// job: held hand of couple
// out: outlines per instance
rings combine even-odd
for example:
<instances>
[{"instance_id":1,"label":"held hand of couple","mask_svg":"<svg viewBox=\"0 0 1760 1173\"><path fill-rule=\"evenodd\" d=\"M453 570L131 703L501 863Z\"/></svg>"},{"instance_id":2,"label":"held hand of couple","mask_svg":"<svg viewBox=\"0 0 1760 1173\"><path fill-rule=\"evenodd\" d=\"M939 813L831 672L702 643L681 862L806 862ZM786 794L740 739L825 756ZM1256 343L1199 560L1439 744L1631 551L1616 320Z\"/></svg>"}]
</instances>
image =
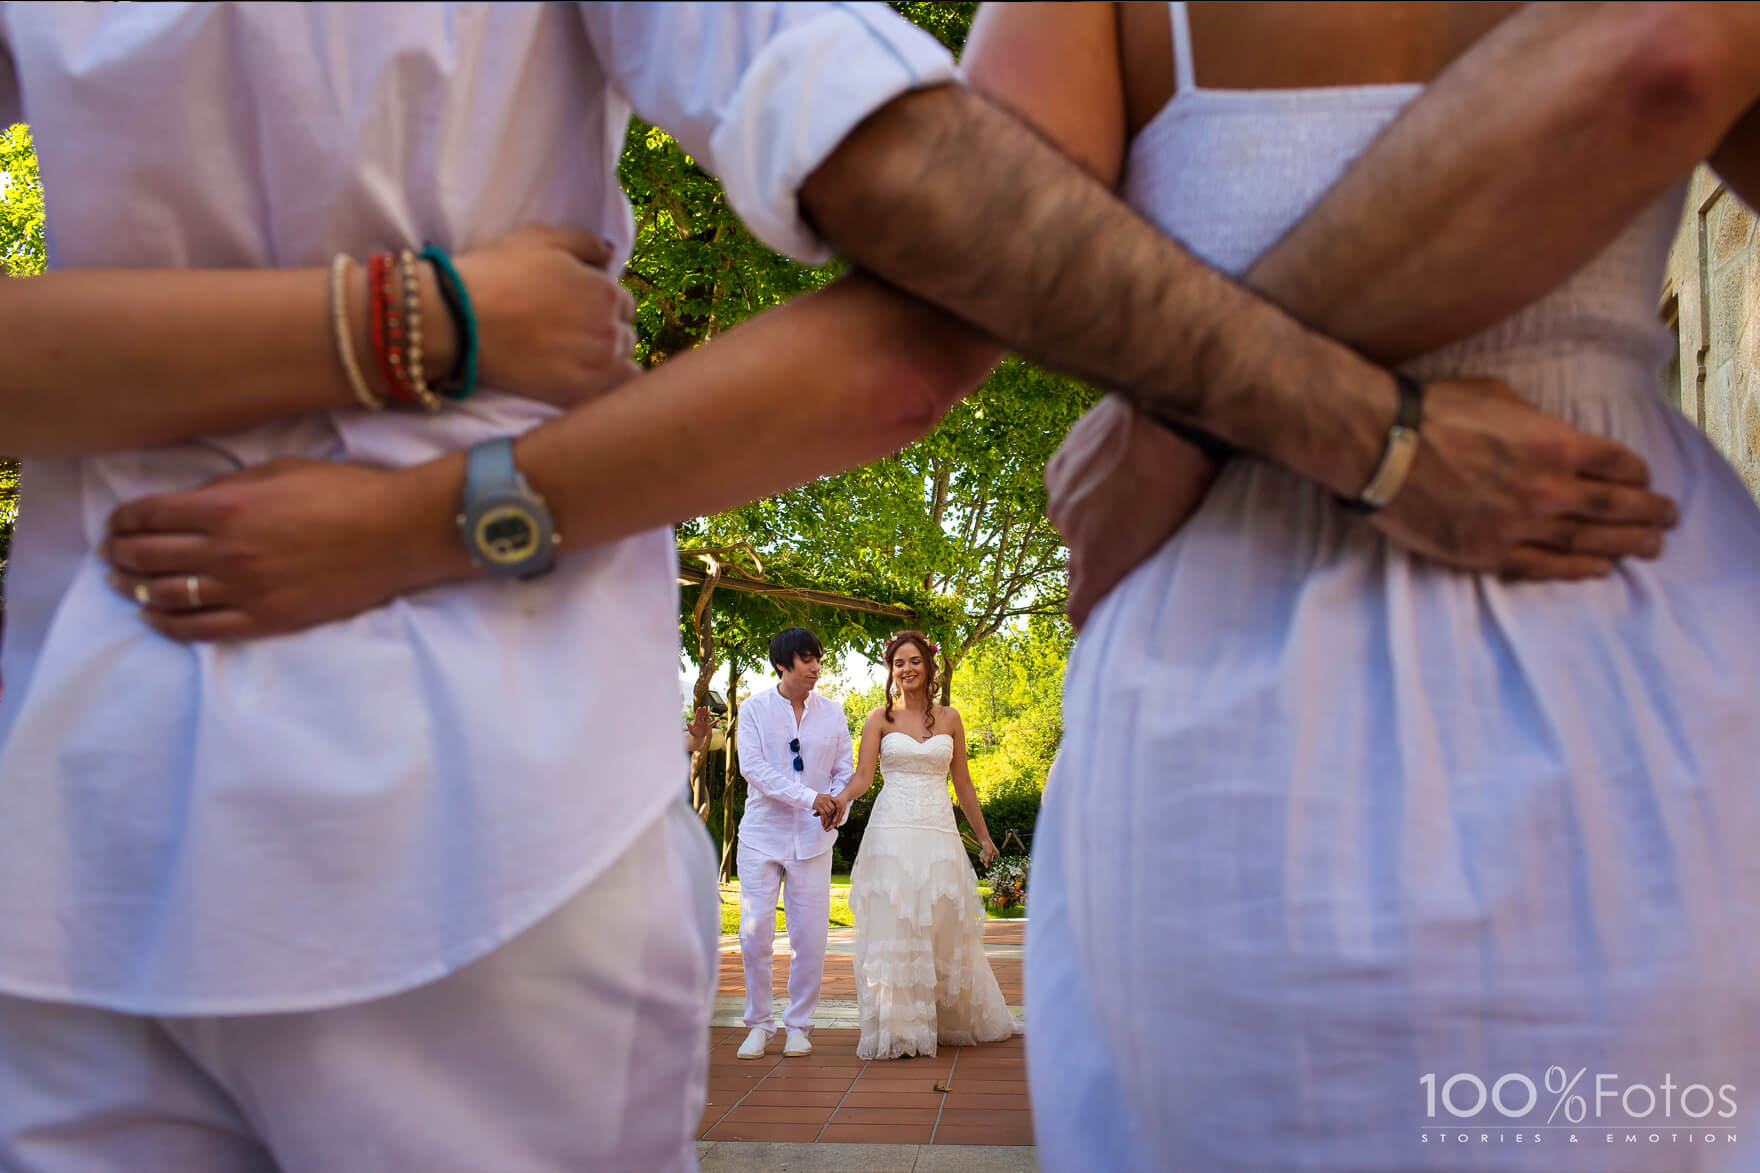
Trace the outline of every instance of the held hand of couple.
<instances>
[{"instance_id":1,"label":"held hand of couple","mask_svg":"<svg viewBox=\"0 0 1760 1173\"><path fill-rule=\"evenodd\" d=\"M607 268L612 259L611 247L589 231L529 224L459 256L455 262L470 297L479 326L481 379L485 385L567 409L590 401L642 373L633 360L635 300Z\"/></svg>"},{"instance_id":2,"label":"held hand of couple","mask_svg":"<svg viewBox=\"0 0 1760 1173\"><path fill-rule=\"evenodd\" d=\"M839 798L820 793L815 799L813 808L820 818L822 829L829 831L841 822L846 806Z\"/></svg>"}]
</instances>

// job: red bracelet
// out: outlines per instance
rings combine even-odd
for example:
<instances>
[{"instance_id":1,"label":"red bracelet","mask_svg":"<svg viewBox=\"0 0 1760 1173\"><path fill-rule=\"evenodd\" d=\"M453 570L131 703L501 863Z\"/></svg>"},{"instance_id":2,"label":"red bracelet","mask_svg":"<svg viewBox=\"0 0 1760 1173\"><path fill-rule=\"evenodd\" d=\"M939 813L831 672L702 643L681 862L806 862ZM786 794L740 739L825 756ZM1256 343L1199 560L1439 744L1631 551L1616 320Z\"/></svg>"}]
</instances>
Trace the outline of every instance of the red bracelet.
<instances>
[{"instance_id":1,"label":"red bracelet","mask_svg":"<svg viewBox=\"0 0 1760 1173\"><path fill-rule=\"evenodd\" d=\"M403 371L403 328L401 322L401 301L396 287L394 258L388 253L374 253L369 261L369 281L372 310L372 340L379 371L392 397L400 401L409 401L411 397Z\"/></svg>"}]
</instances>

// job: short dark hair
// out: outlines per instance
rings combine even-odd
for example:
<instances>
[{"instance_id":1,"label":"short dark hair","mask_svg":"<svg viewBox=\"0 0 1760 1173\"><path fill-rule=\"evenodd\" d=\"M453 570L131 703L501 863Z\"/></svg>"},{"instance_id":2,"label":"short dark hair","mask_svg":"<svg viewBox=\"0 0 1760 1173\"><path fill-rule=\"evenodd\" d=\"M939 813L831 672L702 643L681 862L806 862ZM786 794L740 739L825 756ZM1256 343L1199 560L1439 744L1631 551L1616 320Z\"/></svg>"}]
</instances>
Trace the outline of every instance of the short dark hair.
<instances>
[{"instance_id":1,"label":"short dark hair","mask_svg":"<svg viewBox=\"0 0 1760 1173\"><path fill-rule=\"evenodd\" d=\"M804 656L823 659L823 649L819 638L807 629L797 626L784 629L773 637L769 646L769 657L774 669L780 672L792 668L797 657Z\"/></svg>"}]
</instances>

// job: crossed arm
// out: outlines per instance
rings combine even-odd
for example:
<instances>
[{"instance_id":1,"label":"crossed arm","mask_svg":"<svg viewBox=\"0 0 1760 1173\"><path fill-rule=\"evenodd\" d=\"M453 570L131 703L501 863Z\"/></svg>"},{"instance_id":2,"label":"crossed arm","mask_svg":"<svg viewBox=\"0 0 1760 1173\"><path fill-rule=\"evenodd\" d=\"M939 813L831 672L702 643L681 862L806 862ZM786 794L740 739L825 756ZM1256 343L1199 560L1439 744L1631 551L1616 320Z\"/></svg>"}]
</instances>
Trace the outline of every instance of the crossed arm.
<instances>
[{"instance_id":1,"label":"crossed arm","mask_svg":"<svg viewBox=\"0 0 1760 1173\"><path fill-rule=\"evenodd\" d=\"M1720 6L1532 6L1501 24L1447 69L1369 149L1313 210L1255 264L1243 280L1302 321L1380 360L1397 361L1484 328L1555 286L1708 153L1728 176L1754 155L1746 124L1729 125L1755 98L1757 16ZM1050 471L1051 513L1072 547L1071 615L1077 619L1132 565L1165 539L1201 498L1213 467L1194 447L1110 401L1078 425ZM1014 107L1105 181L1116 181L1125 149L1123 86L1111 23L1091 6L1009 5L984 10L964 65L975 86ZM1616 556L1659 552L1659 533L1650 527L1583 528L1571 522L1616 504L1621 490L1562 509L1556 482L1538 497L1551 503L1497 569L1532 576L1579 577L1607 572ZM1430 413L1465 408L1488 420L1503 404L1435 402ZM1433 495L1426 482L1401 507ZM1485 382L1479 394L1508 391Z\"/></svg>"},{"instance_id":2,"label":"crossed arm","mask_svg":"<svg viewBox=\"0 0 1760 1173\"><path fill-rule=\"evenodd\" d=\"M963 314L987 335L1128 394L1140 407L1193 424L1353 496L1369 476L1394 409L1391 382L1379 368L1209 269L1119 205L1106 189L1003 110L962 87L949 86L900 97L864 122L806 182L801 200L823 233L860 264L931 303L906 299L861 278L766 315L640 379L637 393L607 396L521 438L517 456L574 548L743 502L890 452L924 432L994 361L995 342L938 314L936 304ZM231 638L289 630L356 612L398 594L473 574L451 526L464 464L456 454L402 473L291 464L119 509L108 549L128 588L148 586L150 623L178 638ZM1469 382L1429 388L1425 443L1404 491L1375 521L1392 539L1460 566L1501 569L1523 548L1572 550L1592 541L1653 544L1673 505L1639 489L1647 474L1634 454ZM1475 102L1475 125L1504 127L1488 148L1470 134L1440 139L1450 153L1487 149L1501 159L1587 117L1606 129L1571 141L1577 201L1609 199L1611 224L1640 196L1581 181L1590 174L1619 174L1658 142L1691 141L1688 158L1706 154L1745 107L1738 87L1710 85L1730 65L1701 46L1712 20L1696 9L1684 66L1651 64L1657 16L1620 21L1616 70L1580 69L1564 35L1516 45L1550 63L1559 96L1540 106L1507 100L1494 70L1444 76L1406 117L1417 117L1433 99ZM1457 197L1432 159L1434 140L1418 135L1377 145L1359 166L1405 177L1395 209L1444 207ZM1522 169L1480 174L1489 225L1527 189ZM800 457L787 467L761 467L744 454L776 443ZM200 574L204 612L181 612L183 575ZM1324 318L1327 299L1293 278L1299 311ZM1413 260L1410 281L1422 289L1426 270ZM730 433L747 439L737 450L718 441ZM1655 99L1685 87L1690 101ZM1427 160L1414 169L1396 147Z\"/></svg>"}]
</instances>

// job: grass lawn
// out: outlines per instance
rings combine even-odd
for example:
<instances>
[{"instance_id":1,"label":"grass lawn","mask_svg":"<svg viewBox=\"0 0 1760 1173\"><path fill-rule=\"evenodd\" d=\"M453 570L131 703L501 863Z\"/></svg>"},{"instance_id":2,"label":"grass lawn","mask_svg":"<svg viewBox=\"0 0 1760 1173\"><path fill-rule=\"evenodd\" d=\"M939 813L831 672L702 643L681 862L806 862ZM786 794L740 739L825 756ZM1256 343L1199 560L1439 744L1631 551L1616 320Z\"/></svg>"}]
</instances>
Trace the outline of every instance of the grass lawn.
<instances>
[{"instance_id":1,"label":"grass lawn","mask_svg":"<svg viewBox=\"0 0 1760 1173\"><path fill-rule=\"evenodd\" d=\"M854 920L848 903L849 877L848 872L834 872L831 881L831 899L829 923L832 928L853 928ZM739 927L740 903L740 885L737 877L721 885L721 930L723 934L737 934ZM1016 918L1026 915L1024 906L1004 911L990 910L991 917ZM786 928L786 917L779 898L776 916L776 928L780 932ZM978 889L981 896L987 903L991 890L988 884L979 882Z\"/></svg>"}]
</instances>

